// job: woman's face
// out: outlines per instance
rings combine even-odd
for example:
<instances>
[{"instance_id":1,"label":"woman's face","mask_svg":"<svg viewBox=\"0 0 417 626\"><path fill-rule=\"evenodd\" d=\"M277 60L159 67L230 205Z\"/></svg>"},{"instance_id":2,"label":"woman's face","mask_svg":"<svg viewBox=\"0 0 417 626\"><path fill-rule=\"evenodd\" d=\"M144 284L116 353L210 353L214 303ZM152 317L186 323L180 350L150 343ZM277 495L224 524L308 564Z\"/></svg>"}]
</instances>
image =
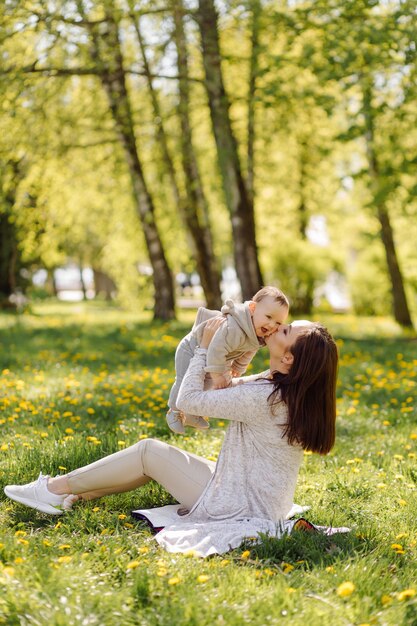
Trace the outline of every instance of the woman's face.
<instances>
[{"instance_id":1,"label":"woman's face","mask_svg":"<svg viewBox=\"0 0 417 626\"><path fill-rule=\"evenodd\" d=\"M270 358L279 358L289 352L292 346L305 329L313 324L307 320L299 320L293 322L290 324L281 324L276 332L264 338L264 340L270 352Z\"/></svg>"}]
</instances>

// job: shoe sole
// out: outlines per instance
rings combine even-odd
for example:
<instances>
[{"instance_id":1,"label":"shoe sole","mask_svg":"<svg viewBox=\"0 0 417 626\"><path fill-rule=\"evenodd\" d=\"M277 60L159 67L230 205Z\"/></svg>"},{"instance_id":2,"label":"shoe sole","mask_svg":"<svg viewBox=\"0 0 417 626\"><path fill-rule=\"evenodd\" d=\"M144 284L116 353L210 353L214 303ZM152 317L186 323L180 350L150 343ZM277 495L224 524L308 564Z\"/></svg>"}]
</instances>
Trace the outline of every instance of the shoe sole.
<instances>
[{"instance_id":1,"label":"shoe sole","mask_svg":"<svg viewBox=\"0 0 417 626\"><path fill-rule=\"evenodd\" d=\"M33 500L25 498L18 496L6 487L4 489L5 494L11 499L19 503L39 511L45 513L53 515L60 515L64 512L50 505Z\"/></svg>"}]
</instances>

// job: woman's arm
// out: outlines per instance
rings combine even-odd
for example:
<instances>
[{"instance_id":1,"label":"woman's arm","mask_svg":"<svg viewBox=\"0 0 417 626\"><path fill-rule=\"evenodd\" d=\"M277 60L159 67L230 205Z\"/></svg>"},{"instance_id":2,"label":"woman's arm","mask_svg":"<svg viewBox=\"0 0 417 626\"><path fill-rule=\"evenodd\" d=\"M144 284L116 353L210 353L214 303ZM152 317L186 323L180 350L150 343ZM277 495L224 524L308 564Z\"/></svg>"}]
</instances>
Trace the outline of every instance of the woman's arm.
<instances>
[{"instance_id":1,"label":"woman's arm","mask_svg":"<svg viewBox=\"0 0 417 626\"><path fill-rule=\"evenodd\" d=\"M269 412L267 398L271 391L270 384L266 381L254 382L253 384L241 385L218 390L204 391L204 385L206 358L207 349L216 331L221 324L221 320L210 320L206 325L201 342L201 346L196 350L180 388L177 403L179 409L189 413L211 417L240 421L250 423L258 421L261 413Z\"/></svg>"},{"instance_id":2,"label":"woman's arm","mask_svg":"<svg viewBox=\"0 0 417 626\"><path fill-rule=\"evenodd\" d=\"M206 361L206 350L198 348L195 352L181 385L177 400L177 407L184 412L209 417L252 423L259 421L259 415L269 411L267 399L273 388L268 381L262 381L233 386L223 389L204 391L204 382L205 374L204 369Z\"/></svg>"}]
</instances>

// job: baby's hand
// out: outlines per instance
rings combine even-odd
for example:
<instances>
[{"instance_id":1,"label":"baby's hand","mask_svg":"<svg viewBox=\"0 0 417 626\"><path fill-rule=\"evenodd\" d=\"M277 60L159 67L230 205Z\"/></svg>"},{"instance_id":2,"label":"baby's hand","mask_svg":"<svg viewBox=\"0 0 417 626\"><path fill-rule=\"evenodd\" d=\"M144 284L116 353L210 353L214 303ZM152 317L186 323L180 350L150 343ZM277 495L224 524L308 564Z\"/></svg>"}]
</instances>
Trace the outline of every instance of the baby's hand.
<instances>
[{"instance_id":1,"label":"baby's hand","mask_svg":"<svg viewBox=\"0 0 417 626\"><path fill-rule=\"evenodd\" d=\"M214 385L213 386L214 389L220 389L228 387L229 383L230 382L226 376L222 374L212 373L211 372L211 376L213 380Z\"/></svg>"}]
</instances>

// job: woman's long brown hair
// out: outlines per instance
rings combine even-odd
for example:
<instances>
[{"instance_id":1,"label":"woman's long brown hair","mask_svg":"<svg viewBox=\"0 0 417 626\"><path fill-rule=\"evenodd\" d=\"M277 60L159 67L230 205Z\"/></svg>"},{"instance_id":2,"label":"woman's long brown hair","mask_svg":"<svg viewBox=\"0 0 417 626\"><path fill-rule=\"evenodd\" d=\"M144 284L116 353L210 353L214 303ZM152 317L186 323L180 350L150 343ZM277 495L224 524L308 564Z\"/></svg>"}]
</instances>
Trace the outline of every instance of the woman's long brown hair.
<instances>
[{"instance_id":1,"label":"woman's long brown hair","mask_svg":"<svg viewBox=\"0 0 417 626\"><path fill-rule=\"evenodd\" d=\"M290 371L285 374L278 372L272 372L272 378L274 389L268 399L272 406L282 400L288 407L288 420L282 436L286 436L290 444L300 444L304 449L323 454L328 453L334 445L335 437L336 403L336 387L338 356L336 344L327 330L319 324L312 324L297 339L290 350L294 358Z\"/></svg>"}]
</instances>

